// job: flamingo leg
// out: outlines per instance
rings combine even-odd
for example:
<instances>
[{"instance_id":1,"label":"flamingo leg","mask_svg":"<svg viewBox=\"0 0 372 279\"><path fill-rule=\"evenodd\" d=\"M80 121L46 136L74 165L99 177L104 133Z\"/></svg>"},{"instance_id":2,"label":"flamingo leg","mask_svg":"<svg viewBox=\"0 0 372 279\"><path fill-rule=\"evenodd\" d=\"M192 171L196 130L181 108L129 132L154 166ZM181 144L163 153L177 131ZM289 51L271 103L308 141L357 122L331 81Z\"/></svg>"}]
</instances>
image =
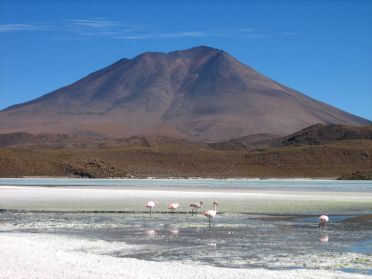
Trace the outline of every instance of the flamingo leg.
<instances>
[{"instance_id":1,"label":"flamingo leg","mask_svg":"<svg viewBox=\"0 0 372 279\"><path fill-rule=\"evenodd\" d=\"M192 208L192 217L194 213L194 208Z\"/></svg>"},{"instance_id":2,"label":"flamingo leg","mask_svg":"<svg viewBox=\"0 0 372 279\"><path fill-rule=\"evenodd\" d=\"M149 208L150 214L150 218L152 215L152 208Z\"/></svg>"},{"instance_id":3,"label":"flamingo leg","mask_svg":"<svg viewBox=\"0 0 372 279\"><path fill-rule=\"evenodd\" d=\"M209 218L209 229L211 226L211 218L209 216L208 220Z\"/></svg>"},{"instance_id":4,"label":"flamingo leg","mask_svg":"<svg viewBox=\"0 0 372 279\"><path fill-rule=\"evenodd\" d=\"M323 231L326 227L326 222L322 222L322 220L319 224L319 230L321 228Z\"/></svg>"}]
</instances>

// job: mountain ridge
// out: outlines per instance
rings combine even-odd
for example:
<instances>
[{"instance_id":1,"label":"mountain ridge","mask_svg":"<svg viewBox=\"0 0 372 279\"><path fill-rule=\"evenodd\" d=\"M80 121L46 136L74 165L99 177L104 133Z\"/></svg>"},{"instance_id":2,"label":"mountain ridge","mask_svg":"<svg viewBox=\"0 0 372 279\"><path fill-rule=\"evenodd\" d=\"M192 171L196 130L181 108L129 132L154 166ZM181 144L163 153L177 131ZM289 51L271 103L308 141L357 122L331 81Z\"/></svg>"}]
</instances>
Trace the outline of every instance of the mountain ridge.
<instances>
[{"instance_id":1,"label":"mountain ridge","mask_svg":"<svg viewBox=\"0 0 372 279\"><path fill-rule=\"evenodd\" d=\"M28 102L8 107L0 112L0 132L60 133L103 136L110 137L127 137L141 135L159 135L201 141L213 141L226 140L259 133L286 135L316 123L354 125L369 125L370 121L353 115L311 98L297 91L270 79L221 50L204 46L199 46L186 50L173 51L168 53L156 52L146 52L131 59L124 58L104 68L94 72L73 83Z\"/></svg>"}]
</instances>

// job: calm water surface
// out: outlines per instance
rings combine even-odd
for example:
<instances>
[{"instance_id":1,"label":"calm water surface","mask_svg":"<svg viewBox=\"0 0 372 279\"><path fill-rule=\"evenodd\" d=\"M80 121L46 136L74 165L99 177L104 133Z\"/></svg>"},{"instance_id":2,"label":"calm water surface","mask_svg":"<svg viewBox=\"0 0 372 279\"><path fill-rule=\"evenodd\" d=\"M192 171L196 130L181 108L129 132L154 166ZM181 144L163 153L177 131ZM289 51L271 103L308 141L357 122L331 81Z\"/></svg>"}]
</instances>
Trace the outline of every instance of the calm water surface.
<instances>
[{"instance_id":1,"label":"calm water surface","mask_svg":"<svg viewBox=\"0 0 372 279\"><path fill-rule=\"evenodd\" d=\"M296 179L285 180L271 179L266 180L252 179L81 179L83 178L76 179L66 178L68 179L56 178L0 178L0 185L17 185L40 186L96 186L100 187L104 186L109 187L127 187L139 188L156 187L176 187L181 188L185 187L190 189L195 188L214 188L218 189L223 188L236 189L266 189L270 190L275 189L305 190L342 191L365 191L372 192L372 181L348 181L326 180Z\"/></svg>"}]
</instances>

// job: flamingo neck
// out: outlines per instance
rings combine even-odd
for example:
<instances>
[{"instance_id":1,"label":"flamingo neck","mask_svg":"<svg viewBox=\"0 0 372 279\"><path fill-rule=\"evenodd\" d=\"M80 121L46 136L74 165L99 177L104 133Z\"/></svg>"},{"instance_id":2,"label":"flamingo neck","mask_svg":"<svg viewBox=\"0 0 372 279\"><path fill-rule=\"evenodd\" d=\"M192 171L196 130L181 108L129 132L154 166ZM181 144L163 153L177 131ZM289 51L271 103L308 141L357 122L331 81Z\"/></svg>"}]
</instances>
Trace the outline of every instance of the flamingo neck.
<instances>
[{"instance_id":1,"label":"flamingo neck","mask_svg":"<svg viewBox=\"0 0 372 279\"><path fill-rule=\"evenodd\" d=\"M214 210L217 214L217 206L218 205L214 204Z\"/></svg>"}]
</instances>

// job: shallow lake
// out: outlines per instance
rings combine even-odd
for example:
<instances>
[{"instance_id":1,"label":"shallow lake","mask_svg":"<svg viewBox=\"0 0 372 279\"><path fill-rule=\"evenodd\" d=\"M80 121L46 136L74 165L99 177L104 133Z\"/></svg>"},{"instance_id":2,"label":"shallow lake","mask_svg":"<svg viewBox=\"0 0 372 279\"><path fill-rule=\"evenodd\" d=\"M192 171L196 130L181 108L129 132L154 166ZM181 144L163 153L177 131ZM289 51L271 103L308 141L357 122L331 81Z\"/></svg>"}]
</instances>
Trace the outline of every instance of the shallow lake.
<instances>
[{"instance_id":1,"label":"shallow lake","mask_svg":"<svg viewBox=\"0 0 372 279\"><path fill-rule=\"evenodd\" d=\"M104 240L110 243L119 241L134 245L132 249L103 249L86 252L110 255L116 257L129 257L154 261L169 261L190 262L225 267L248 268L262 267L270 269L309 268L333 269L372 275L372 186L370 182L360 182L297 180L228 180L198 179L146 180L24 179L0 179L0 226L0 237L2 232L62 234L92 240ZM220 202L219 212L209 229L207 219L200 212L192 217L187 203L201 199L206 203L204 209L212 209L212 201L216 199ZM331 220L325 232L318 229L318 218L320 213L328 213ZM154 197L160 203L150 218L144 207L144 203ZM176 214L169 213L166 206L169 201L178 201L182 205Z\"/></svg>"}]
</instances>

